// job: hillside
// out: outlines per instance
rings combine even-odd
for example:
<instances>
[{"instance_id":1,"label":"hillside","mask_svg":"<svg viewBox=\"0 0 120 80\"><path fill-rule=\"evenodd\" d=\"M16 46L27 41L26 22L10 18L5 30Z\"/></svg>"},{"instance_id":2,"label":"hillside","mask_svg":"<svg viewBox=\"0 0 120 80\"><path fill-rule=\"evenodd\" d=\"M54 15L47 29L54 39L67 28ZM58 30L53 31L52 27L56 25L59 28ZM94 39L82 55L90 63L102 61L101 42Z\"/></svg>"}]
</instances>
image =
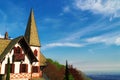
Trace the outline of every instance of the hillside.
<instances>
[{"instance_id":1,"label":"hillside","mask_svg":"<svg viewBox=\"0 0 120 80\"><path fill-rule=\"evenodd\" d=\"M51 60L53 59L47 59L47 63L48 65L44 70L44 72L49 79L52 80L65 80L65 66L61 64L60 64L56 61ZM86 76L83 72L76 70L78 69L73 68L73 66L71 65L69 65L69 80L92 80Z\"/></svg>"}]
</instances>

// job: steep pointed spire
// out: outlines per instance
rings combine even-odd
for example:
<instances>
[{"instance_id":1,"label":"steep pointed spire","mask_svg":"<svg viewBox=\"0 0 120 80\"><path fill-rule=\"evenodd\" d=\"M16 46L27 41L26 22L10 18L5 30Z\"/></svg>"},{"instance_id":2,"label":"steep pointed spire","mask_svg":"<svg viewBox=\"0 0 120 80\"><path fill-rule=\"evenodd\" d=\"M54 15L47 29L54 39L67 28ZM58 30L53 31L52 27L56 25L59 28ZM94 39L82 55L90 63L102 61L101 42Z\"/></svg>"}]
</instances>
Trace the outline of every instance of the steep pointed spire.
<instances>
[{"instance_id":1,"label":"steep pointed spire","mask_svg":"<svg viewBox=\"0 0 120 80\"><path fill-rule=\"evenodd\" d=\"M27 27L25 33L25 37L29 44L29 45L34 46L41 46L40 43L39 39L36 25L34 15L33 9L31 9L30 15L28 20Z\"/></svg>"}]
</instances>

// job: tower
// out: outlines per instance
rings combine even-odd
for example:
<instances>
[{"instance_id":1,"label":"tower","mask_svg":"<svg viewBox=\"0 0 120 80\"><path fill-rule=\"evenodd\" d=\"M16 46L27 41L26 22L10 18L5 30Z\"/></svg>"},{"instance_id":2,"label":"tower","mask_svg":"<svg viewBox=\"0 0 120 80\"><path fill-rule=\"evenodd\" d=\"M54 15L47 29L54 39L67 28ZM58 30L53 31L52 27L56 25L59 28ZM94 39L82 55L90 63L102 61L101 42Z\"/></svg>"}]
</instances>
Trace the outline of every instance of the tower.
<instances>
[{"instance_id":1,"label":"tower","mask_svg":"<svg viewBox=\"0 0 120 80\"><path fill-rule=\"evenodd\" d=\"M36 65L37 67L38 65L41 72L41 66L43 70L43 66L46 66L46 60L43 54L41 53L40 48L41 46L38 34L38 32L35 20L34 15L33 9L31 9L28 21L26 30L24 36L26 40L30 46L34 54L34 57L35 55L38 60L37 64Z\"/></svg>"}]
</instances>

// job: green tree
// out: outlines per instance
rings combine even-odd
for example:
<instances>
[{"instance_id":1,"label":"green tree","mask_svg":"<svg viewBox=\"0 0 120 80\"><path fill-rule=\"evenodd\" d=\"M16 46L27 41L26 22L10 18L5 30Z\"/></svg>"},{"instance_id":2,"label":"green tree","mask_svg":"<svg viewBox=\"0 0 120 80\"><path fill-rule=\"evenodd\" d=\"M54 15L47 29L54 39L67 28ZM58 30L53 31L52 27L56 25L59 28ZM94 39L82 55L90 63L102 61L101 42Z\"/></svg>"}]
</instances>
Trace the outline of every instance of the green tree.
<instances>
[{"instance_id":1,"label":"green tree","mask_svg":"<svg viewBox=\"0 0 120 80\"><path fill-rule=\"evenodd\" d=\"M6 80L10 80L10 60L8 56L7 67L7 71Z\"/></svg>"},{"instance_id":2,"label":"green tree","mask_svg":"<svg viewBox=\"0 0 120 80\"><path fill-rule=\"evenodd\" d=\"M67 61L66 59L66 64L65 75L65 80L69 80L69 70Z\"/></svg>"}]
</instances>

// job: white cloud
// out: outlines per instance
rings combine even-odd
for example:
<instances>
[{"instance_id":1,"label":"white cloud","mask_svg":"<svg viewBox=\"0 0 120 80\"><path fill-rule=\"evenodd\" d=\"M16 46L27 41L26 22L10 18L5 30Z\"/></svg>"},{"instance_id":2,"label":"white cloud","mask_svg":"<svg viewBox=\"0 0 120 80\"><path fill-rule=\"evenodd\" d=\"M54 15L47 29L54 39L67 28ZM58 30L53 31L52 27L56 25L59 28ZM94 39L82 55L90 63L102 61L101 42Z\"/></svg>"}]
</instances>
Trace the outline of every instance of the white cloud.
<instances>
[{"instance_id":1,"label":"white cloud","mask_svg":"<svg viewBox=\"0 0 120 80\"><path fill-rule=\"evenodd\" d=\"M102 38L102 36L96 36L98 37L94 37L86 39L87 42L98 43L104 42L102 43L107 42L107 39L106 38Z\"/></svg>"},{"instance_id":2,"label":"white cloud","mask_svg":"<svg viewBox=\"0 0 120 80\"><path fill-rule=\"evenodd\" d=\"M115 33L113 34L109 34L98 36L93 37L89 38L88 37L85 41L89 43L87 44L91 44L102 43L108 45L115 45L119 46L120 44L120 34L119 33Z\"/></svg>"},{"instance_id":3,"label":"white cloud","mask_svg":"<svg viewBox=\"0 0 120 80\"><path fill-rule=\"evenodd\" d=\"M118 37L117 39L116 37L115 44L120 46L120 37Z\"/></svg>"},{"instance_id":4,"label":"white cloud","mask_svg":"<svg viewBox=\"0 0 120 80\"><path fill-rule=\"evenodd\" d=\"M89 10L94 13L96 14L97 13L107 15L109 15L113 17L120 17L120 0L75 0L75 3L74 3L77 9L85 10ZM112 19L111 17L110 19Z\"/></svg>"},{"instance_id":5,"label":"white cloud","mask_svg":"<svg viewBox=\"0 0 120 80\"><path fill-rule=\"evenodd\" d=\"M57 47L77 47L75 48L79 47L83 47L84 45L76 43L52 43L48 44L42 47L42 49L50 48Z\"/></svg>"},{"instance_id":6,"label":"white cloud","mask_svg":"<svg viewBox=\"0 0 120 80\"><path fill-rule=\"evenodd\" d=\"M0 34L0 38L4 38L4 35Z\"/></svg>"}]
</instances>

